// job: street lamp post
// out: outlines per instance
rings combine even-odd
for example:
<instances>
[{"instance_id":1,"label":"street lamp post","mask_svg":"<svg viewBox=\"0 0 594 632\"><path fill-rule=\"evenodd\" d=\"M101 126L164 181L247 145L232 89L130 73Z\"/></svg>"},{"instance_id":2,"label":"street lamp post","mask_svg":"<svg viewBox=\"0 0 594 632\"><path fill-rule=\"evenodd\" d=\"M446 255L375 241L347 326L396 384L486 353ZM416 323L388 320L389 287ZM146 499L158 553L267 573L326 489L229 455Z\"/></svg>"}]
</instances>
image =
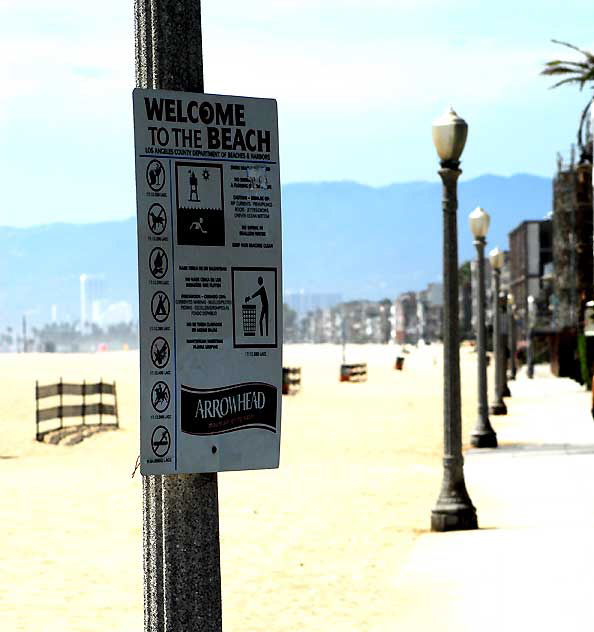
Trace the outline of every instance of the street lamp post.
<instances>
[{"instance_id":1,"label":"street lamp post","mask_svg":"<svg viewBox=\"0 0 594 632\"><path fill-rule=\"evenodd\" d=\"M512 396L508 386L507 379L508 351L511 345L510 338L510 332L508 331L505 336L505 345L503 333L501 330L501 346L502 352L501 360L502 397L506 398ZM504 292L500 292L499 300L500 316L501 318L505 313L506 321L505 325L507 331L509 329L507 296ZM503 321L500 319L500 329L503 330Z\"/></svg>"},{"instance_id":2,"label":"street lamp post","mask_svg":"<svg viewBox=\"0 0 594 632\"><path fill-rule=\"evenodd\" d=\"M501 335L501 314L499 292L500 294L500 281L501 269L504 263L504 253L499 248L495 248L489 254L490 263L493 271L493 349L495 360L495 365L494 369L495 379L494 399L490 407L489 411L491 415L502 415L507 414L507 409L503 399L503 389L504 385L503 380L503 353Z\"/></svg>"},{"instance_id":3,"label":"street lamp post","mask_svg":"<svg viewBox=\"0 0 594 632\"><path fill-rule=\"evenodd\" d=\"M512 293L508 293L507 297L508 309L508 331L510 355L510 373L509 380L515 380L517 372L515 357L516 347L516 334L515 311L515 300Z\"/></svg>"},{"instance_id":4,"label":"street lamp post","mask_svg":"<svg viewBox=\"0 0 594 632\"><path fill-rule=\"evenodd\" d=\"M451 109L434 122L432 129L433 141L440 160L439 174L443 184L443 264L444 310L443 332L444 348L444 446L442 487L437 501L431 515L431 531L446 531L478 528L476 512L466 489L464 478L461 433L461 406L460 383L458 301L457 204L457 181L460 174L459 162L467 137L468 124Z\"/></svg>"},{"instance_id":5,"label":"street lamp post","mask_svg":"<svg viewBox=\"0 0 594 632\"><path fill-rule=\"evenodd\" d=\"M534 377L533 339L533 332L535 317L535 298L530 294L527 298L528 306L528 333L527 356L527 377L531 379Z\"/></svg>"},{"instance_id":6,"label":"street lamp post","mask_svg":"<svg viewBox=\"0 0 594 632\"><path fill-rule=\"evenodd\" d=\"M497 447L497 439L496 434L491 425L488 414L486 351L485 302L485 285L484 252L490 217L484 209L477 207L469 216L470 229L474 237L474 244L476 248L478 267L478 288L476 304L477 328L478 389L478 416L476 426L471 436L471 445L475 447Z\"/></svg>"}]
</instances>

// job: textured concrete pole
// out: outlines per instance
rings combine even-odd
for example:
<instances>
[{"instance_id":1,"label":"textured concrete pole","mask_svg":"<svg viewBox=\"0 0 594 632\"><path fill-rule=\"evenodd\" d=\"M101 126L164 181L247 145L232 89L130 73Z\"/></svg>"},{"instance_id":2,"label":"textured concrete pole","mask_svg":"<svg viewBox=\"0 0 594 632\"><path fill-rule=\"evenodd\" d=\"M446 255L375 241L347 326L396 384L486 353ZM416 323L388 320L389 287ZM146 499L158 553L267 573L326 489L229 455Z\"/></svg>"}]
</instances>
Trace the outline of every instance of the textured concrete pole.
<instances>
[{"instance_id":1,"label":"textured concrete pole","mask_svg":"<svg viewBox=\"0 0 594 632\"><path fill-rule=\"evenodd\" d=\"M144 477L145 542L145 568L148 572L145 581L145 632L221 632L222 626L217 474L200 474ZM136 81L137 87L204 92L200 0L135 0Z\"/></svg>"},{"instance_id":2,"label":"textured concrete pole","mask_svg":"<svg viewBox=\"0 0 594 632\"><path fill-rule=\"evenodd\" d=\"M478 269L477 325L478 384L478 416L476 426L471 436L471 445L475 447L497 447L497 439L496 434L491 425L488 413L487 378L486 355L486 336L485 313L486 301L484 260L485 238L480 236L474 242L477 251Z\"/></svg>"},{"instance_id":3,"label":"textured concrete pole","mask_svg":"<svg viewBox=\"0 0 594 632\"><path fill-rule=\"evenodd\" d=\"M164 629L163 565L163 528L162 505L162 476L143 476L143 547L144 569L144 628L146 632L158 632Z\"/></svg>"},{"instance_id":4,"label":"textured concrete pole","mask_svg":"<svg viewBox=\"0 0 594 632\"><path fill-rule=\"evenodd\" d=\"M503 378L502 374L503 366L503 355L501 331L501 312L499 304L500 280L500 270L493 267L493 277L494 281L493 296L493 346L495 361L494 373L495 377L495 381L494 398L489 411L491 415L502 415L507 414L507 409L503 399Z\"/></svg>"},{"instance_id":5,"label":"textured concrete pole","mask_svg":"<svg viewBox=\"0 0 594 632\"><path fill-rule=\"evenodd\" d=\"M431 531L446 531L478 528L477 516L465 486L463 467L461 432L461 406L459 352L459 304L458 281L457 224L457 181L461 172L457 164L443 165L439 172L443 185L443 252L444 308L443 337L444 341L444 447L442 487L436 505L431 514Z\"/></svg>"}]
</instances>

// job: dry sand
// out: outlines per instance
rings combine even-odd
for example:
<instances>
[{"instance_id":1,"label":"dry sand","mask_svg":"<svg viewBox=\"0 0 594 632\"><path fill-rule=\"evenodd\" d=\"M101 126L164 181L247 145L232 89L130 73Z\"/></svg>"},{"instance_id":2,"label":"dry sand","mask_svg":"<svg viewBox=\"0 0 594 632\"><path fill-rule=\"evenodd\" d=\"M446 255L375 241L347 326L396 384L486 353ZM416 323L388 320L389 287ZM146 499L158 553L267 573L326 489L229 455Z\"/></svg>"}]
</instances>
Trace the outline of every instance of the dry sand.
<instances>
[{"instance_id":1,"label":"dry sand","mask_svg":"<svg viewBox=\"0 0 594 632\"><path fill-rule=\"evenodd\" d=\"M441 481L442 417L441 347L432 345L407 354L403 372L392 369L397 350L394 346L348 346L348 362L367 361L370 380L360 384L338 383L341 347L298 345L285 347L284 366L302 366L304 387L299 395L283 397L281 466L279 470L219 474L224 632L318 630L352 631L393 629L399 575L419 533L426 531ZM0 411L1 535L0 630L33 632L142 631L141 479L131 476L138 453L138 355L135 351L89 354L1 354L3 396ZM34 441L34 382L53 383L60 377L74 381L104 379L117 382L122 429L98 434L75 446L49 445ZM468 439L476 418L476 357L467 347L462 350L463 438Z\"/></svg>"}]
</instances>

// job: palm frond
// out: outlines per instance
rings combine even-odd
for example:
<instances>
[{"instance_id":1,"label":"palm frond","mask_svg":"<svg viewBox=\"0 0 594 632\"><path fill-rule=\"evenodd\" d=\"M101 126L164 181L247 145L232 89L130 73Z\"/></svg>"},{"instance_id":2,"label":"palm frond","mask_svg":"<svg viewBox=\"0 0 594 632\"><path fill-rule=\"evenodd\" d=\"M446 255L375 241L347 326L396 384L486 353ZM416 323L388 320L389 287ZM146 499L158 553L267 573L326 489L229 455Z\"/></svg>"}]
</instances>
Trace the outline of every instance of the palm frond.
<instances>
[{"instance_id":1,"label":"palm frond","mask_svg":"<svg viewBox=\"0 0 594 632\"><path fill-rule=\"evenodd\" d=\"M551 41L557 44L559 44L567 47L581 53L588 59L594 63L594 54L589 51L581 49L578 47L570 43L558 40L552 39Z\"/></svg>"}]
</instances>

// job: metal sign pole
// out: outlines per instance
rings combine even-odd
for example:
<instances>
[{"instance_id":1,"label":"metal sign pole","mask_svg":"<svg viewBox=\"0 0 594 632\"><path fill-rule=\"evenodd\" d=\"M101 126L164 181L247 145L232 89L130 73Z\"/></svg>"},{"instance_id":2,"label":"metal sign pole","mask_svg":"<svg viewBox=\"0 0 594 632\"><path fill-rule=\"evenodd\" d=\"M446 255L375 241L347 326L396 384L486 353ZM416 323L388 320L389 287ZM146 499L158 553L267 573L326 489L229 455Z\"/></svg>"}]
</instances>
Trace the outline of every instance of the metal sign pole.
<instances>
[{"instance_id":1,"label":"metal sign pole","mask_svg":"<svg viewBox=\"0 0 594 632\"><path fill-rule=\"evenodd\" d=\"M156 476L143 476L145 599L145 632L184 632L190 629L197 632L222 632L222 618L217 473ZM199 0L135 0L136 86L144 88L204 92L202 52L201 9Z\"/></svg>"}]
</instances>

